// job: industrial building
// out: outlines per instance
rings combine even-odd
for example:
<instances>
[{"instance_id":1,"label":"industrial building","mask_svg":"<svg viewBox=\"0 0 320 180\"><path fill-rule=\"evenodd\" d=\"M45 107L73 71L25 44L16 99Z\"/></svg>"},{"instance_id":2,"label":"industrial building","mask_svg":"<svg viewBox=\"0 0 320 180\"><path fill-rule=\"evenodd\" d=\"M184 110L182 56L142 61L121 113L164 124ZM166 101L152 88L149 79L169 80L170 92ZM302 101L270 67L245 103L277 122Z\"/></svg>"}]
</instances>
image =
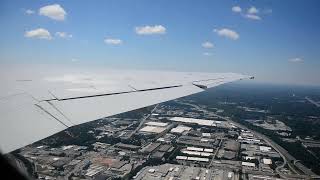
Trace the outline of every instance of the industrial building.
<instances>
[{"instance_id":1,"label":"industrial building","mask_svg":"<svg viewBox=\"0 0 320 180\"><path fill-rule=\"evenodd\" d=\"M193 128L182 125L180 125L174 128L172 128L170 132L173 133L182 134L184 132L189 131Z\"/></svg>"},{"instance_id":2,"label":"industrial building","mask_svg":"<svg viewBox=\"0 0 320 180\"><path fill-rule=\"evenodd\" d=\"M140 128L140 132L157 133L159 133L163 132L166 128L165 127L151 126L146 126L144 127L141 129Z\"/></svg>"},{"instance_id":3,"label":"industrial building","mask_svg":"<svg viewBox=\"0 0 320 180\"><path fill-rule=\"evenodd\" d=\"M204 180L221 180L219 179L238 180L240 175L236 172L230 170L216 169L204 168L187 166L171 164L161 164L163 165L155 166L149 166L144 168L133 177L133 179L140 180L152 180L156 179L161 180L171 180L178 179L185 180L183 179Z\"/></svg>"},{"instance_id":4,"label":"industrial building","mask_svg":"<svg viewBox=\"0 0 320 180\"><path fill-rule=\"evenodd\" d=\"M191 118L179 117L172 117L174 118L170 118L169 120L177 122L179 122L191 124L195 124L205 126L212 126L216 127L217 125L217 123L222 123L219 121L210 120L200 119Z\"/></svg>"},{"instance_id":5,"label":"industrial building","mask_svg":"<svg viewBox=\"0 0 320 180\"><path fill-rule=\"evenodd\" d=\"M145 124L151 126L155 126L164 127L168 125L168 123L159 122L149 121L150 122L146 122Z\"/></svg>"}]
</instances>

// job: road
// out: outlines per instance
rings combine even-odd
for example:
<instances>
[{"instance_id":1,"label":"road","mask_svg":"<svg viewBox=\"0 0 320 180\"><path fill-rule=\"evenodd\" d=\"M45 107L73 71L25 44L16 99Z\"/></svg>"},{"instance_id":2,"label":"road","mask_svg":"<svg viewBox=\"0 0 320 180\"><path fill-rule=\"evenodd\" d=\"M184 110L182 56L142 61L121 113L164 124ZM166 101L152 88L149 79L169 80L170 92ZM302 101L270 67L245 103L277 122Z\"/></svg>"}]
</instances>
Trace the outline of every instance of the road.
<instances>
[{"instance_id":1,"label":"road","mask_svg":"<svg viewBox=\"0 0 320 180\"><path fill-rule=\"evenodd\" d=\"M152 114L157 108L159 104L157 104L151 111L150 113L141 120L139 126L127 137L130 138L142 127L145 122Z\"/></svg>"},{"instance_id":2,"label":"road","mask_svg":"<svg viewBox=\"0 0 320 180\"><path fill-rule=\"evenodd\" d=\"M179 103L192 106L198 110L208 113L213 116L227 121L234 124L234 125L243 129L249 130L255 135L263 139L273 148L278 152L284 161L284 163L280 166L276 168L276 171L280 176L285 177L286 177L286 175L281 173L279 170L285 166L287 163L289 167L295 174L301 175L301 172L298 171L294 164L291 164L296 161L297 161L293 156L288 153L288 151L287 151L276 143L266 136L260 133L247 128L243 125L233 121L230 119L216 114L212 112L206 111L208 110L203 109L196 105L189 103L183 102L179 102ZM302 172L310 177L313 177L318 178L320 177L315 174L307 171ZM302 170L305 169L309 169L300 163L303 167Z\"/></svg>"},{"instance_id":3,"label":"road","mask_svg":"<svg viewBox=\"0 0 320 180\"><path fill-rule=\"evenodd\" d=\"M216 150L215 153L212 158L210 163L208 167L211 167L215 159L215 157L221 147L223 140L222 138L219 143L219 145Z\"/></svg>"},{"instance_id":4,"label":"road","mask_svg":"<svg viewBox=\"0 0 320 180\"><path fill-rule=\"evenodd\" d=\"M309 101L309 102L313 104L317 107L320 107L320 103L317 102L308 97L305 97L305 99Z\"/></svg>"},{"instance_id":5,"label":"road","mask_svg":"<svg viewBox=\"0 0 320 180\"><path fill-rule=\"evenodd\" d=\"M282 174L279 170L280 170L280 168L286 166L284 165L288 164L289 168L295 173L299 175L303 175L297 169L294 164L291 164L297 160L291 155L283 148L266 136L258 132L252 130L240 124L233 121L228 118L223 117L215 114L216 117L220 118L232 123L237 126L243 129L250 130L255 136L259 137L264 140L273 148L278 152L284 161L284 163L278 168L276 168L276 172L281 176L286 178L286 174ZM311 177L319 177L313 173L311 174L310 172L304 171L304 175L305 174ZM304 166L304 168L308 169L308 168ZM301 165L303 166L302 163Z\"/></svg>"}]
</instances>

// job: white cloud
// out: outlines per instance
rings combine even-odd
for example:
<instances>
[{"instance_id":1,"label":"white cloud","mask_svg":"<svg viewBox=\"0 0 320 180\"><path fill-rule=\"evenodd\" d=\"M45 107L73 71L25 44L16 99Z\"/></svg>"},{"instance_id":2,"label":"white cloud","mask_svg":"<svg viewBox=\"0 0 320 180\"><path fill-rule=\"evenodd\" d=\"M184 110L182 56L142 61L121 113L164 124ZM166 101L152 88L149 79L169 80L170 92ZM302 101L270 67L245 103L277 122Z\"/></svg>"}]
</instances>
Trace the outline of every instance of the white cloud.
<instances>
[{"instance_id":1,"label":"white cloud","mask_svg":"<svg viewBox=\"0 0 320 180\"><path fill-rule=\"evenodd\" d=\"M51 40L52 38L52 37L49 31L43 28L39 28L37 29L36 29L28 31L25 32L24 36L30 38L35 38L42 39Z\"/></svg>"},{"instance_id":2,"label":"white cloud","mask_svg":"<svg viewBox=\"0 0 320 180\"><path fill-rule=\"evenodd\" d=\"M36 13L32 10L30 9L29 9L28 9L24 12L29 15Z\"/></svg>"},{"instance_id":3,"label":"white cloud","mask_svg":"<svg viewBox=\"0 0 320 180\"><path fill-rule=\"evenodd\" d=\"M260 16L253 14L246 14L245 17L252 20L261 20L262 18Z\"/></svg>"},{"instance_id":4,"label":"white cloud","mask_svg":"<svg viewBox=\"0 0 320 180\"><path fill-rule=\"evenodd\" d=\"M145 26L137 27L135 28L135 32L140 35L145 35L160 34L165 34L166 32L166 28L164 26L160 25L156 25L154 26Z\"/></svg>"},{"instance_id":5,"label":"white cloud","mask_svg":"<svg viewBox=\"0 0 320 180\"><path fill-rule=\"evenodd\" d=\"M262 16L261 18L260 14L262 15L265 14L272 13L272 11L270 8L267 13L265 10L262 10L261 13L260 12L260 10L253 6L252 6L248 9L247 10L247 11L242 13L242 9L238 6L234 6L233 8L232 6L232 11L240 14L242 17L253 20L262 20Z\"/></svg>"},{"instance_id":6,"label":"white cloud","mask_svg":"<svg viewBox=\"0 0 320 180\"><path fill-rule=\"evenodd\" d=\"M232 9L233 12L240 13L242 10L240 6L233 6Z\"/></svg>"},{"instance_id":7,"label":"white cloud","mask_svg":"<svg viewBox=\"0 0 320 180\"><path fill-rule=\"evenodd\" d=\"M211 56L212 54L208 52L204 52L203 55L206 56Z\"/></svg>"},{"instance_id":8,"label":"white cloud","mask_svg":"<svg viewBox=\"0 0 320 180\"><path fill-rule=\"evenodd\" d=\"M207 48L213 48L214 46L212 43L207 41L207 42L202 43L202 47Z\"/></svg>"},{"instance_id":9,"label":"white cloud","mask_svg":"<svg viewBox=\"0 0 320 180\"><path fill-rule=\"evenodd\" d=\"M250 14L255 14L259 13L259 11L256 7L252 6L248 9L247 13Z\"/></svg>"},{"instance_id":10,"label":"white cloud","mask_svg":"<svg viewBox=\"0 0 320 180\"><path fill-rule=\"evenodd\" d=\"M293 58L288 60L290 62L296 63L305 61L301 58Z\"/></svg>"},{"instance_id":11,"label":"white cloud","mask_svg":"<svg viewBox=\"0 0 320 180\"><path fill-rule=\"evenodd\" d=\"M123 43L124 42L120 39L115 39L107 38L103 41L107 44L118 45L119 45Z\"/></svg>"},{"instance_id":12,"label":"white cloud","mask_svg":"<svg viewBox=\"0 0 320 180\"><path fill-rule=\"evenodd\" d=\"M228 38L232 40L236 40L241 36L235 31L230 29L224 28L220 29L214 29L214 33L215 32L220 36Z\"/></svg>"},{"instance_id":13,"label":"white cloud","mask_svg":"<svg viewBox=\"0 0 320 180\"><path fill-rule=\"evenodd\" d=\"M39 15L46 16L50 18L55 20L62 21L65 19L67 13L65 11L59 4L52 4L54 5L50 5L42 7L39 10Z\"/></svg>"},{"instance_id":14,"label":"white cloud","mask_svg":"<svg viewBox=\"0 0 320 180\"><path fill-rule=\"evenodd\" d=\"M69 34L65 32L56 32L55 35L61 38L72 38L73 37L72 34Z\"/></svg>"},{"instance_id":15,"label":"white cloud","mask_svg":"<svg viewBox=\"0 0 320 180\"><path fill-rule=\"evenodd\" d=\"M79 60L75 58L72 58L71 61L74 62L78 62Z\"/></svg>"}]
</instances>

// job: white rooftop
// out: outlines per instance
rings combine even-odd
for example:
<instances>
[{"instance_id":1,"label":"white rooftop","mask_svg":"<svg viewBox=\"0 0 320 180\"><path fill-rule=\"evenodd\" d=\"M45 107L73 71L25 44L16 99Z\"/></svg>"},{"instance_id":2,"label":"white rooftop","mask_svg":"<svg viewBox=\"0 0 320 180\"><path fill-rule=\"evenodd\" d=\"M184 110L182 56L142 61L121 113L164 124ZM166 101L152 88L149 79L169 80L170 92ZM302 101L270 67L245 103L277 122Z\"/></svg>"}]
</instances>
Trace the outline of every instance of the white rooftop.
<instances>
[{"instance_id":1,"label":"white rooftop","mask_svg":"<svg viewBox=\"0 0 320 180\"><path fill-rule=\"evenodd\" d=\"M192 129L193 128L189 127L180 125L176 127L171 129L171 132L174 133L183 133L184 131L188 131Z\"/></svg>"},{"instance_id":2,"label":"white rooftop","mask_svg":"<svg viewBox=\"0 0 320 180\"><path fill-rule=\"evenodd\" d=\"M190 151L186 150L184 151L180 151L185 154L192 155L200 156L202 154L200 152L194 151Z\"/></svg>"},{"instance_id":3,"label":"white rooftop","mask_svg":"<svg viewBox=\"0 0 320 180\"><path fill-rule=\"evenodd\" d=\"M147 125L154 126L158 126L163 127L168 125L168 123L159 122L155 122L154 121L145 123Z\"/></svg>"},{"instance_id":4,"label":"white rooftop","mask_svg":"<svg viewBox=\"0 0 320 180\"><path fill-rule=\"evenodd\" d=\"M208 158L204 158L194 157L188 157L188 160L193 161L198 161L207 162L210 160Z\"/></svg>"},{"instance_id":5,"label":"white rooftop","mask_svg":"<svg viewBox=\"0 0 320 180\"><path fill-rule=\"evenodd\" d=\"M255 163L246 162L242 162L242 166L244 166L255 167Z\"/></svg>"},{"instance_id":6,"label":"white rooftop","mask_svg":"<svg viewBox=\"0 0 320 180\"><path fill-rule=\"evenodd\" d=\"M203 151L203 148L191 147L187 147L187 150L192 151Z\"/></svg>"},{"instance_id":7,"label":"white rooftop","mask_svg":"<svg viewBox=\"0 0 320 180\"><path fill-rule=\"evenodd\" d=\"M167 128L163 127L149 126L148 126L146 126L141 129L139 130L142 132L147 132L160 133L162 132Z\"/></svg>"},{"instance_id":8,"label":"white rooftop","mask_svg":"<svg viewBox=\"0 0 320 180\"><path fill-rule=\"evenodd\" d=\"M264 158L263 161L263 163L268 165L271 164L272 164L272 160L270 159Z\"/></svg>"},{"instance_id":9,"label":"white rooftop","mask_svg":"<svg viewBox=\"0 0 320 180\"><path fill-rule=\"evenodd\" d=\"M187 156L176 156L176 159L179 160L187 160Z\"/></svg>"},{"instance_id":10,"label":"white rooftop","mask_svg":"<svg viewBox=\"0 0 320 180\"><path fill-rule=\"evenodd\" d=\"M178 117L174 117L169 120L179 122L190 123L194 123L199 125L210 126L216 126L217 121L211 120L200 119L190 118Z\"/></svg>"},{"instance_id":11,"label":"white rooftop","mask_svg":"<svg viewBox=\"0 0 320 180\"><path fill-rule=\"evenodd\" d=\"M210 137L212 135L209 133L202 133L202 136L206 137Z\"/></svg>"},{"instance_id":12,"label":"white rooftop","mask_svg":"<svg viewBox=\"0 0 320 180\"><path fill-rule=\"evenodd\" d=\"M64 146L63 145L62 150L67 150L73 147L73 145L69 145L68 146Z\"/></svg>"},{"instance_id":13,"label":"white rooftop","mask_svg":"<svg viewBox=\"0 0 320 180\"><path fill-rule=\"evenodd\" d=\"M204 152L200 152L194 151L182 150L184 151L180 151L185 154L192 155L201 156L208 157L214 154L212 153Z\"/></svg>"},{"instance_id":14,"label":"white rooftop","mask_svg":"<svg viewBox=\"0 0 320 180\"><path fill-rule=\"evenodd\" d=\"M273 148L265 146L261 146L259 147L260 151L265 151L266 152L271 150Z\"/></svg>"},{"instance_id":15,"label":"white rooftop","mask_svg":"<svg viewBox=\"0 0 320 180\"><path fill-rule=\"evenodd\" d=\"M204 152L213 152L215 150L213 149L204 149Z\"/></svg>"},{"instance_id":16,"label":"white rooftop","mask_svg":"<svg viewBox=\"0 0 320 180\"><path fill-rule=\"evenodd\" d=\"M176 159L179 160L185 160L194 161L209 162L209 159L207 158L193 157L189 157L191 156L187 157L189 156L176 156Z\"/></svg>"}]
</instances>

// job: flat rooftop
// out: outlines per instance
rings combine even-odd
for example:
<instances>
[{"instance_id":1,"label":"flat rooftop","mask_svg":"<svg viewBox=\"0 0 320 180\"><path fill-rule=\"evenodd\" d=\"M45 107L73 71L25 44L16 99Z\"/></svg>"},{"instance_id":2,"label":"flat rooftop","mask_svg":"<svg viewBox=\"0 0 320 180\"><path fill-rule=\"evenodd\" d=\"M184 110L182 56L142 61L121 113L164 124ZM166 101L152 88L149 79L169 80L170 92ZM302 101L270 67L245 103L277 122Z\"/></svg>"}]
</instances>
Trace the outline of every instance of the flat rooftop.
<instances>
[{"instance_id":1,"label":"flat rooftop","mask_svg":"<svg viewBox=\"0 0 320 180\"><path fill-rule=\"evenodd\" d=\"M155 126L164 127L168 125L168 123L159 122L149 121L151 122L147 122L144 124L151 126Z\"/></svg>"},{"instance_id":2,"label":"flat rooftop","mask_svg":"<svg viewBox=\"0 0 320 180\"><path fill-rule=\"evenodd\" d=\"M191 127L183 126L184 125L180 125L174 128L172 128L170 132L175 133L182 133L186 131L188 131L192 129Z\"/></svg>"},{"instance_id":3,"label":"flat rooftop","mask_svg":"<svg viewBox=\"0 0 320 180\"><path fill-rule=\"evenodd\" d=\"M174 117L170 119L169 120L177 122L181 122L188 123L196 124L206 126L217 126L217 123L222 123L219 121L210 120L200 119L192 118L178 117Z\"/></svg>"},{"instance_id":4,"label":"flat rooftop","mask_svg":"<svg viewBox=\"0 0 320 180\"><path fill-rule=\"evenodd\" d=\"M164 127L150 126L147 126L143 127L141 130L140 128L140 132L146 132L159 133L163 132L166 128Z\"/></svg>"}]
</instances>

